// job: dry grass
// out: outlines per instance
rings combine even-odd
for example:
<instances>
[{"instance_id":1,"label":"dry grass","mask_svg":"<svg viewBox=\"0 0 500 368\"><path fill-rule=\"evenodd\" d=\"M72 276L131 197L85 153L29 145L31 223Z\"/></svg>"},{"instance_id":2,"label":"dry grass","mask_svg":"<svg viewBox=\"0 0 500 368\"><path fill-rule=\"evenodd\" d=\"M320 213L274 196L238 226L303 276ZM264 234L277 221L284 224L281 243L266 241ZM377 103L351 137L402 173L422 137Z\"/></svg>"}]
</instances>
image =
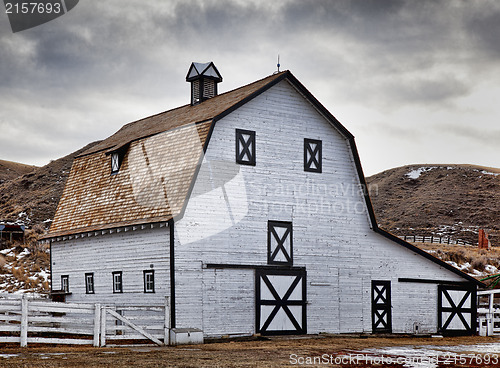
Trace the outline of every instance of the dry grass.
<instances>
[{"instance_id":1,"label":"dry grass","mask_svg":"<svg viewBox=\"0 0 500 368\"><path fill-rule=\"evenodd\" d=\"M42 245L38 242L38 236L43 231L43 227L37 227L26 231L24 242L19 241L8 244L8 249L13 247L12 255L0 256L0 283L8 284L3 289L7 292L14 292L22 289L27 291L44 293L49 291L49 282L37 274L43 270L49 271L50 254L49 256L48 246ZM17 258L19 254L26 251L28 252L22 257Z\"/></svg>"},{"instance_id":2,"label":"dry grass","mask_svg":"<svg viewBox=\"0 0 500 368\"><path fill-rule=\"evenodd\" d=\"M500 250L497 246L489 250L480 249L476 246L455 245L441 244L415 243L415 245L424 250L429 251L433 255L444 261L451 261L460 264L470 263L468 272L472 272L473 269L483 272L487 264L492 265L500 269Z\"/></svg>"},{"instance_id":3,"label":"dry grass","mask_svg":"<svg viewBox=\"0 0 500 368\"><path fill-rule=\"evenodd\" d=\"M314 357L323 355L342 356L350 353L354 354L369 348L396 346L406 346L411 347L430 345L450 346L495 343L496 339L481 337L465 337L436 339L432 338L398 337L383 338L375 336L355 337L334 336L321 338L310 336L306 338L272 338L267 341L231 341L189 346L167 347L144 346L140 347L96 348L72 346L62 347L34 347L37 345L22 349L16 346L2 347L2 353L14 355L8 358L2 358L1 367L44 367L48 368L61 367L189 367L197 368L210 367L259 367L274 368L295 366L290 364L291 354ZM382 366L361 363L346 366L361 368L366 367L380 367ZM450 368L459 366L452 363L443 365ZM340 367L336 364L329 364L328 367ZM483 366L473 364L466 367L474 367ZM396 367L402 367L402 365L390 365ZM470 352L475 351L472 346Z\"/></svg>"}]
</instances>

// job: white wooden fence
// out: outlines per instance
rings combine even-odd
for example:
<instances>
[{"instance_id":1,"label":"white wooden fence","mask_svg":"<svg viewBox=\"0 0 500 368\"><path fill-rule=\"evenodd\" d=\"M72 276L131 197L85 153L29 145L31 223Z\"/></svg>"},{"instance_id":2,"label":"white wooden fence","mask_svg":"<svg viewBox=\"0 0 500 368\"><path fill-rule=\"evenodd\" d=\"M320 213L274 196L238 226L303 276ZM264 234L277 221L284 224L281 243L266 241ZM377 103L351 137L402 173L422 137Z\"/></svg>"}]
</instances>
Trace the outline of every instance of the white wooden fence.
<instances>
[{"instance_id":1,"label":"white wooden fence","mask_svg":"<svg viewBox=\"0 0 500 368\"><path fill-rule=\"evenodd\" d=\"M478 306L477 310L478 322L478 331L481 336L489 336L500 335L500 292L499 288L494 290L482 291L478 291Z\"/></svg>"},{"instance_id":2,"label":"white wooden fence","mask_svg":"<svg viewBox=\"0 0 500 368\"><path fill-rule=\"evenodd\" d=\"M62 303L39 299L24 297L0 297L0 342L20 343L23 348L31 343L76 344L86 344L96 346L105 346L108 341L149 339L158 345L169 345L170 322L169 313L169 301L167 297L164 305L148 306Z\"/></svg>"},{"instance_id":3,"label":"white wooden fence","mask_svg":"<svg viewBox=\"0 0 500 368\"><path fill-rule=\"evenodd\" d=\"M409 242L416 243L432 243L447 244L468 245L472 245L471 243L463 240L457 239L453 239L449 237L435 236L434 235L428 236L405 235L403 236L399 236L399 238Z\"/></svg>"}]
</instances>

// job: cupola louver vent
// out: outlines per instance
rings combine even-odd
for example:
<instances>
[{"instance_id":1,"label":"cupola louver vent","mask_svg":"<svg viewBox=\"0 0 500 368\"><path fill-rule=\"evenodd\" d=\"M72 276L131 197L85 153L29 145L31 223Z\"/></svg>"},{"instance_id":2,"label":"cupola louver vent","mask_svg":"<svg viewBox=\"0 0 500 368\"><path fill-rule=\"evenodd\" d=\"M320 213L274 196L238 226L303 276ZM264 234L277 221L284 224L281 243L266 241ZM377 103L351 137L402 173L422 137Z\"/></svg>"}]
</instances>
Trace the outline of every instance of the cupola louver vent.
<instances>
[{"instance_id":1,"label":"cupola louver vent","mask_svg":"<svg viewBox=\"0 0 500 368\"><path fill-rule=\"evenodd\" d=\"M218 94L217 85L222 81L222 77L213 63L214 62L202 63L197 63L193 62L190 67L186 79L186 81L191 83L191 105L195 105L215 96Z\"/></svg>"}]
</instances>

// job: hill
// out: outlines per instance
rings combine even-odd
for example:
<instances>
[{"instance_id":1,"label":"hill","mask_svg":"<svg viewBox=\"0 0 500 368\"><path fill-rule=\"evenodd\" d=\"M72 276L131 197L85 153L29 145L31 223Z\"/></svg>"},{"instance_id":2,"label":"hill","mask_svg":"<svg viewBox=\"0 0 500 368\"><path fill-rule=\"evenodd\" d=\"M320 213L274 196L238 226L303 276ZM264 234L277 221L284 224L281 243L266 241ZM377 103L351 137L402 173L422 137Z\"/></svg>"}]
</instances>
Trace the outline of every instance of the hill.
<instances>
[{"instance_id":1,"label":"hill","mask_svg":"<svg viewBox=\"0 0 500 368\"><path fill-rule=\"evenodd\" d=\"M4 160L0 160L0 184L16 178L23 175L33 171L38 168L36 166L28 165L23 164Z\"/></svg>"},{"instance_id":2,"label":"hill","mask_svg":"<svg viewBox=\"0 0 500 368\"><path fill-rule=\"evenodd\" d=\"M478 229L484 229L489 235L492 245L500 245L500 169L469 165L410 165L387 170L367 178L367 182L378 223L383 228L397 235L412 235L427 236L434 235L447 236L478 244Z\"/></svg>"},{"instance_id":3,"label":"hill","mask_svg":"<svg viewBox=\"0 0 500 368\"><path fill-rule=\"evenodd\" d=\"M33 226L41 224L49 225L53 218L74 158L81 153L99 142L94 142L77 151L57 160L52 161L48 164L42 167L31 167L34 168L0 184L0 221L8 221L12 222L21 221L28 226ZM11 163L11 170L18 165L22 165L17 168L18 172L22 172L24 165Z\"/></svg>"}]
</instances>

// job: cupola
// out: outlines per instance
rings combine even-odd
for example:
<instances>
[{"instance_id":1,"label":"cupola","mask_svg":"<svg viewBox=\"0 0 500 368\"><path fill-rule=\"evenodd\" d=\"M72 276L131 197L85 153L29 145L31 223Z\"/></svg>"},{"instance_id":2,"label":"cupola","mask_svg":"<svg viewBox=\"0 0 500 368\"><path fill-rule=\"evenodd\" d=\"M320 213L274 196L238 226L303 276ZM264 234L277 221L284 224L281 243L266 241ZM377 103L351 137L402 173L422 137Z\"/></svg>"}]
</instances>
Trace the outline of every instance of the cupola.
<instances>
[{"instance_id":1,"label":"cupola","mask_svg":"<svg viewBox=\"0 0 500 368\"><path fill-rule=\"evenodd\" d=\"M222 82L222 77L213 63L214 62L200 63L193 62L190 67L186 77L186 81L191 83L191 105L198 104L217 95L218 94L217 87L218 83Z\"/></svg>"}]
</instances>

